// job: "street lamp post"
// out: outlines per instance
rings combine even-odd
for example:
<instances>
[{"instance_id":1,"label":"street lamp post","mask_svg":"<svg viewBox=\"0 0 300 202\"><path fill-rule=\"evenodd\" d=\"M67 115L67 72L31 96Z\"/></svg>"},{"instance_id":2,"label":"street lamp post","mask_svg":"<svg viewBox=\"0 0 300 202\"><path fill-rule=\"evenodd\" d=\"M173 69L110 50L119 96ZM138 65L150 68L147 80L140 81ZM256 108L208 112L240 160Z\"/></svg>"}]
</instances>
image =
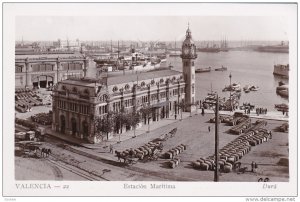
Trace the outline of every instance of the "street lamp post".
<instances>
[{"instance_id":1,"label":"street lamp post","mask_svg":"<svg viewBox=\"0 0 300 202\"><path fill-rule=\"evenodd\" d=\"M204 103L212 105L215 105L215 156L214 161L215 159L214 177L214 181L217 182L219 181L219 147L219 99L218 94L215 94L216 98L215 100L211 102L211 101L204 102Z\"/></svg>"},{"instance_id":2,"label":"street lamp post","mask_svg":"<svg viewBox=\"0 0 300 202\"><path fill-rule=\"evenodd\" d=\"M214 181L217 182L219 181L219 169L218 171L219 163L219 154L218 156L219 150L219 102L218 95L217 93L216 103L215 124L215 168L214 177Z\"/></svg>"},{"instance_id":3,"label":"street lamp post","mask_svg":"<svg viewBox=\"0 0 300 202\"><path fill-rule=\"evenodd\" d=\"M232 91L231 80L232 77L231 72L229 76L230 80L230 103L231 111L233 109L232 104L231 89Z\"/></svg>"}]
</instances>

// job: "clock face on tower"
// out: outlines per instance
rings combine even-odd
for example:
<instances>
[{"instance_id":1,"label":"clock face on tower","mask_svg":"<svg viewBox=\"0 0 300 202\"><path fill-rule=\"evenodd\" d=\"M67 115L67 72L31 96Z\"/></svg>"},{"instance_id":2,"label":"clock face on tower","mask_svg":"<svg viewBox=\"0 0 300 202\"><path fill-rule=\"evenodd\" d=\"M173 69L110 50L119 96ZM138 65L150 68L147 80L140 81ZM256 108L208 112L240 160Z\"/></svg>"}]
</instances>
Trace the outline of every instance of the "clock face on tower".
<instances>
[{"instance_id":1,"label":"clock face on tower","mask_svg":"<svg viewBox=\"0 0 300 202\"><path fill-rule=\"evenodd\" d=\"M183 50L183 51L185 55L189 54L190 50L189 48L185 47Z\"/></svg>"}]
</instances>

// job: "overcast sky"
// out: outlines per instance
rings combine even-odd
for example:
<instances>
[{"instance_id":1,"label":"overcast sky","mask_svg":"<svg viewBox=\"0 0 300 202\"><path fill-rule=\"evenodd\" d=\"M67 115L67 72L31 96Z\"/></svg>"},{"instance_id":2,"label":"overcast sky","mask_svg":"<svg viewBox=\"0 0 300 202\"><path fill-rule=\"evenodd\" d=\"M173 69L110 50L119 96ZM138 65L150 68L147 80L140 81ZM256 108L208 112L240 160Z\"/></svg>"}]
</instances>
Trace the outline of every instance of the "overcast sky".
<instances>
[{"instance_id":1,"label":"overcast sky","mask_svg":"<svg viewBox=\"0 0 300 202\"><path fill-rule=\"evenodd\" d=\"M218 40L226 36L228 40L288 40L287 23L284 18L276 17L227 17L217 16L213 17L193 16L192 17L186 16L154 16L131 16L106 16L75 17L57 16L53 17L49 16L18 16L16 19L16 41L21 39L34 41L65 39L68 37L71 41L77 39L84 40L139 40L143 41L150 40L171 41L178 40L182 40L184 36L189 22L194 40Z\"/></svg>"}]
</instances>

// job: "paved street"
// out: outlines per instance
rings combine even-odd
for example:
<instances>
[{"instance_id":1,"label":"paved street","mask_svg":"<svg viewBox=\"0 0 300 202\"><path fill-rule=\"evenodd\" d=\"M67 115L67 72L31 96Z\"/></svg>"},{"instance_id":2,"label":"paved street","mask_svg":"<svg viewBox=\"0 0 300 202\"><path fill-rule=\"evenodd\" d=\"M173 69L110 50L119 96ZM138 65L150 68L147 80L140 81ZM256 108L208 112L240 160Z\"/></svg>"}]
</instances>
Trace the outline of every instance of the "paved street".
<instances>
[{"instance_id":1,"label":"paved street","mask_svg":"<svg viewBox=\"0 0 300 202\"><path fill-rule=\"evenodd\" d=\"M74 161L76 166L88 172L97 172L100 176L102 169L108 169L111 171L105 174L108 180L154 180L158 179L163 180L194 181L213 181L213 171L201 171L193 169L190 165L191 162L203 157L208 157L214 153L214 124L207 121L215 115L207 113L203 116L199 114L189 117L190 113L184 113L182 121L178 120L170 119L163 120L150 126L151 131L146 133L148 126L144 126L136 131L137 138L133 138L133 131L129 131L121 135L121 143L116 143L119 139L118 135L106 143L96 144L82 144L86 147L68 146L67 149L62 149L64 144L59 144L59 140L52 140L44 145L51 147L55 156L64 162L74 165ZM255 173L248 172L239 175L233 172L227 174L223 173L220 177L220 181L256 181L260 177L268 177L275 181L288 181L289 177L288 167L277 164L281 158L288 158L288 133L273 132L273 139L260 145L252 147L251 151L239 161L251 171L251 162L254 161L259 164L259 170ZM109 152L109 147L103 146L113 144L114 150L121 151L130 148L137 148L158 137L167 133L175 127L178 129L175 136L163 142L164 146L163 153L172 148L180 144L188 145L186 150L178 156L181 160L179 166L174 169L168 168L167 164L168 160L160 158L157 161L139 162L133 165L125 167L119 163L117 157L113 154ZM238 136L226 133L231 128L222 123L220 126L220 149ZM268 120L267 130L273 130L285 122L274 120ZM209 125L211 129L210 133L208 130ZM251 122L255 122L254 118Z\"/></svg>"}]
</instances>

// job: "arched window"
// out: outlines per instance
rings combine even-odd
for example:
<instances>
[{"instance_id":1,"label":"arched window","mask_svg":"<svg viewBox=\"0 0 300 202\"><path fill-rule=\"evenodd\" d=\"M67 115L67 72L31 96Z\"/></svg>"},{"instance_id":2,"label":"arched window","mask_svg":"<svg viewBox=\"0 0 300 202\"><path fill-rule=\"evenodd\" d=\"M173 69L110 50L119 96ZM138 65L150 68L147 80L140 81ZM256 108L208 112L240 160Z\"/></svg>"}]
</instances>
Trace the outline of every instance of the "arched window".
<instances>
[{"instance_id":1,"label":"arched window","mask_svg":"<svg viewBox=\"0 0 300 202\"><path fill-rule=\"evenodd\" d=\"M162 77L160 80L160 83L163 83L164 81L164 79Z\"/></svg>"},{"instance_id":2,"label":"arched window","mask_svg":"<svg viewBox=\"0 0 300 202\"><path fill-rule=\"evenodd\" d=\"M154 85L155 84L155 80L153 80L155 79L151 80L151 85Z\"/></svg>"},{"instance_id":3,"label":"arched window","mask_svg":"<svg viewBox=\"0 0 300 202\"><path fill-rule=\"evenodd\" d=\"M175 75L172 79L172 81L175 81L176 79Z\"/></svg>"},{"instance_id":4,"label":"arched window","mask_svg":"<svg viewBox=\"0 0 300 202\"><path fill-rule=\"evenodd\" d=\"M142 82L141 85L143 88L145 86L145 82Z\"/></svg>"},{"instance_id":5,"label":"arched window","mask_svg":"<svg viewBox=\"0 0 300 202\"><path fill-rule=\"evenodd\" d=\"M66 90L66 86L63 85L62 88L62 90Z\"/></svg>"},{"instance_id":6,"label":"arched window","mask_svg":"<svg viewBox=\"0 0 300 202\"><path fill-rule=\"evenodd\" d=\"M130 88L129 84L126 84L125 86L125 90L129 90Z\"/></svg>"},{"instance_id":7,"label":"arched window","mask_svg":"<svg viewBox=\"0 0 300 202\"><path fill-rule=\"evenodd\" d=\"M113 92L117 92L118 91L118 87L116 86L113 87Z\"/></svg>"},{"instance_id":8,"label":"arched window","mask_svg":"<svg viewBox=\"0 0 300 202\"><path fill-rule=\"evenodd\" d=\"M77 93L77 88L75 87L73 87L72 91L75 93Z\"/></svg>"}]
</instances>

